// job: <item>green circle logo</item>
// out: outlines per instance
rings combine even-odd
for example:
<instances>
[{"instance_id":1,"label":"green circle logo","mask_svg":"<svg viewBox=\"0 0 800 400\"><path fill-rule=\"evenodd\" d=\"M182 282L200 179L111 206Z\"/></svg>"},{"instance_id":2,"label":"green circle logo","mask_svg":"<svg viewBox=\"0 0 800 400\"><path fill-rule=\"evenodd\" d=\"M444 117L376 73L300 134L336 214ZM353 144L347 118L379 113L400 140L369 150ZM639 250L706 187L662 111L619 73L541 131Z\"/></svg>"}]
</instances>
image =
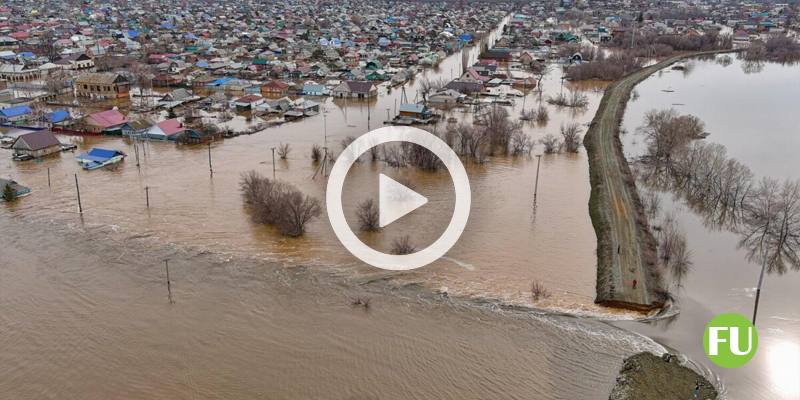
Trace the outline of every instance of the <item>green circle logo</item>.
<instances>
[{"instance_id":1,"label":"green circle logo","mask_svg":"<svg viewBox=\"0 0 800 400\"><path fill-rule=\"evenodd\" d=\"M747 363L756 353L758 342L758 335L755 327L746 317L735 313L719 314L709 322L705 329L703 340L704 350L709 359L715 364L724 368L737 368Z\"/></svg>"}]
</instances>

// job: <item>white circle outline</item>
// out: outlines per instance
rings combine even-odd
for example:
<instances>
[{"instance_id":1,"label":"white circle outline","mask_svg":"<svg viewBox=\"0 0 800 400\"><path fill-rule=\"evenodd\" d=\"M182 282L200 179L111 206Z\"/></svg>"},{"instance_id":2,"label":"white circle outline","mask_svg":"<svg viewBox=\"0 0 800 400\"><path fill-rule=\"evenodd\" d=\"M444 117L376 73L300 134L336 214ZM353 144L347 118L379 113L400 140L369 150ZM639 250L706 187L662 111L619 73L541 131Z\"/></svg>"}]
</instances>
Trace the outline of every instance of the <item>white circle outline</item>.
<instances>
[{"instance_id":1,"label":"white circle outline","mask_svg":"<svg viewBox=\"0 0 800 400\"><path fill-rule=\"evenodd\" d=\"M435 135L421 129L410 127L398 127L392 126L373 130L357 138L340 154L331 170L326 189L326 205L328 217L334 232L341 243L349 252L362 261L378 268L398 271L415 269L426 265L445 255L458 240L466 227L471 205L471 190L467 174L458 156L448 145ZM342 205L342 197L343 185L348 171L361 155L372 147L389 142L410 142L424 147L432 152L441 160L451 176L455 191L455 203L453 215L447 228L436 241L424 249L411 254L403 255L386 254L373 249L362 242L353 232L346 221Z\"/></svg>"}]
</instances>

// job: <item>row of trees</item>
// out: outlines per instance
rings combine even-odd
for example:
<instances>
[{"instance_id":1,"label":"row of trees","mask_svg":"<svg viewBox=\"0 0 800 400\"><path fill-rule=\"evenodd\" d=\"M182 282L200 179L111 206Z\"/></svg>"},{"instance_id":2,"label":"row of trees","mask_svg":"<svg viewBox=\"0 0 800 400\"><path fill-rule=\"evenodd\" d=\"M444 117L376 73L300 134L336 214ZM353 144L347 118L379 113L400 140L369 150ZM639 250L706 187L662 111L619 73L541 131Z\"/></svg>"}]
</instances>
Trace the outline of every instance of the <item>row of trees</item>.
<instances>
[{"instance_id":1,"label":"row of trees","mask_svg":"<svg viewBox=\"0 0 800 400\"><path fill-rule=\"evenodd\" d=\"M642 60L632 54L625 52L618 52L606 57L602 52L597 55L594 61L572 66L567 69L566 74L567 78L571 80L586 80L593 79L611 81L616 80L642 67Z\"/></svg>"},{"instance_id":2,"label":"row of trees","mask_svg":"<svg viewBox=\"0 0 800 400\"><path fill-rule=\"evenodd\" d=\"M702 131L702 123L695 118L688 118L673 112L650 112L641 131L646 133L647 153L642 159L641 182L659 190L670 190L684 197L690 206L703 217L706 224L716 229L724 228L740 235L739 247L746 251L748 261L760 264L762 268L761 278L765 272L782 274L791 269L800 271L800 181L792 180L779 181L771 178L754 179L754 175L749 168L738 161L728 157L725 146L690 140ZM760 277L758 289L759 294L762 281Z\"/></svg>"},{"instance_id":3,"label":"row of trees","mask_svg":"<svg viewBox=\"0 0 800 400\"><path fill-rule=\"evenodd\" d=\"M783 63L792 63L800 61L800 42L793 38L789 37L785 34L775 34L769 36L765 42L760 40L752 42L746 51L743 56L746 61L771 61Z\"/></svg>"}]
</instances>

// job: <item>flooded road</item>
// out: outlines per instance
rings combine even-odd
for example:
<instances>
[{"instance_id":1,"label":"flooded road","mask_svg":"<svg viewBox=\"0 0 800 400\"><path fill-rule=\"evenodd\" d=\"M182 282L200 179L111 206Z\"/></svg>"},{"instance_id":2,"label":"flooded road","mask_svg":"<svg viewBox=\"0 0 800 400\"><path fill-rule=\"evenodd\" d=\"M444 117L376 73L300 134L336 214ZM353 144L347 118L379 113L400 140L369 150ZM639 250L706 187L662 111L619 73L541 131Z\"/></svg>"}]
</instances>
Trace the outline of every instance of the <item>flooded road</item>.
<instances>
[{"instance_id":1,"label":"flooded road","mask_svg":"<svg viewBox=\"0 0 800 400\"><path fill-rule=\"evenodd\" d=\"M627 157L633 158L643 153L642 136L635 134L636 128L643 124L645 112L673 107L681 113L694 115L700 118L711 135L704 140L725 145L729 155L750 168L756 177L800 178L800 160L796 155L800 142L796 97L800 90L800 67L765 63L759 69L735 59L729 64L718 55L715 59L693 60L687 63L687 71L666 70L649 78L636 87L638 98L628 104L623 124L628 133L623 139ZM681 200L669 193L661 195L663 212L673 214L680 227L686 234L694 265L684 280L684 288L676 293L681 312L675 320L649 325L634 323L618 323L623 327L637 331L680 351L697 361L706 361L702 346L703 328L713 316L727 311L751 316L760 266L745 261L745 250L737 248L739 235L706 226L702 217L696 214ZM724 379L730 399L800 399L800 310L797 306L800 302L800 272L790 271L784 275L766 275L759 310L759 350L751 362L742 368L732 370L712 369Z\"/></svg>"},{"instance_id":2,"label":"flooded road","mask_svg":"<svg viewBox=\"0 0 800 400\"><path fill-rule=\"evenodd\" d=\"M62 221L74 221L77 208L74 174L78 175L86 222L113 225L126 233L158 236L163 242L195 246L212 251L290 262L300 261L334 269L347 268L354 274L374 272L345 251L334 235L324 214L309 225L307 234L301 239L284 238L268 227L253 224L245 208L238 188L240 173L253 170L272 176L271 148L287 142L293 148L287 160L276 160L276 178L290 182L317 199L324 200L325 180L321 175L312 180L317 167L310 158L311 146L326 144L338 154L343 138L360 135L379 126L400 102L401 90L381 87L378 100L359 102L324 99L325 114L212 144L213 178L209 172L206 146L177 146L171 142L149 142L141 153L141 167L137 169L132 142L116 137L60 137L64 141L75 143L81 152L96 146L124 151L130 156L115 170L81 171L70 152L38 162L13 163L5 150L0 158L0 176L10 176L35 192L11 208L0 210L13 215L49 216ZM536 157L493 157L483 164L467 164L473 190L473 207L465 233L446 258L415 272L393 275L396 280L419 283L435 291L445 286L452 295L492 299L526 305L531 305L530 287L533 280L541 281L553 295L536 306L598 314L607 312L593 305L596 267L595 253L596 239L588 214L588 167L585 152L542 156L538 200L534 208L533 195L537 164ZM380 162L365 161L357 165L348 176L344 211L353 217L356 203L377 193L378 172L407 179L434 201L380 233L363 238L377 248L386 250L396 236L412 233L412 240L420 248L437 238L450 219L452 187L446 172L428 173L408 168L396 170ZM602 94L593 87L581 87L589 98L589 106L583 110L559 109L543 101L562 90L559 67L544 80L544 95L531 91L508 110L511 114L543 104L549 109L550 121L544 126L527 125L525 129L535 141L549 133L558 135L560 126L572 120L586 125L591 119ZM462 54L453 54L434 69L422 71L405 91L412 102L423 79L447 78L462 71ZM450 109L446 115L471 122L472 114ZM477 50L468 50L469 65L476 60ZM149 189L150 209L145 206L145 187ZM444 132L447 123L443 121L435 130ZM47 172L50 168L52 187L48 187ZM543 153L538 144L533 154Z\"/></svg>"}]
</instances>

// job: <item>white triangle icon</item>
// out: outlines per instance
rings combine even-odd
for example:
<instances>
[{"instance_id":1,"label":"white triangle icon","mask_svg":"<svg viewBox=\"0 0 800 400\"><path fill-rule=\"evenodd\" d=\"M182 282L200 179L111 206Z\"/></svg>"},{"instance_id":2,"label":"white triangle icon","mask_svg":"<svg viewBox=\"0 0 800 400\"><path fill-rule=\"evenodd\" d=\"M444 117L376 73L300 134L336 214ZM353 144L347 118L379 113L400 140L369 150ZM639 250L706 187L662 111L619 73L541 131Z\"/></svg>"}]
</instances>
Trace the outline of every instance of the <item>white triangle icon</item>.
<instances>
[{"instance_id":1,"label":"white triangle icon","mask_svg":"<svg viewBox=\"0 0 800 400\"><path fill-rule=\"evenodd\" d=\"M389 177L383 174L379 174L379 224L381 228L390 224L398 219L424 205L428 202L427 198L412 190Z\"/></svg>"}]
</instances>

